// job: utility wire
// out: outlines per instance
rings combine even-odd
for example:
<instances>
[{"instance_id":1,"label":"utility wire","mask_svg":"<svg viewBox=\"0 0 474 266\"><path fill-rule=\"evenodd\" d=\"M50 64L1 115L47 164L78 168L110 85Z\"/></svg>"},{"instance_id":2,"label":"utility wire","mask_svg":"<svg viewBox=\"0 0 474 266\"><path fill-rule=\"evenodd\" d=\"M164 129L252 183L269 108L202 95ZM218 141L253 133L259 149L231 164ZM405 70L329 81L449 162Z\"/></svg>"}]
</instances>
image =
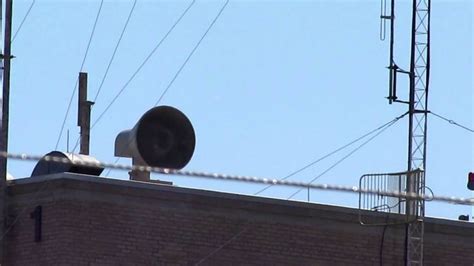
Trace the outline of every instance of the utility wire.
<instances>
[{"instance_id":1,"label":"utility wire","mask_svg":"<svg viewBox=\"0 0 474 266\"><path fill-rule=\"evenodd\" d=\"M129 23L136 6L137 0L135 0L131 8L123 28L119 38L117 42L111 57L106 68L106 70L103 76L100 84L96 94L93 101L94 103L96 102L107 76L116 54L117 51ZM74 153L78 147L80 139L80 137L78 137L73 148L72 153Z\"/></svg>"},{"instance_id":2,"label":"utility wire","mask_svg":"<svg viewBox=\"0 0 474 266\"><path fill-rule=\"evenodd\" d=\"M454 204L461 204L474 206L474 198L469 198L449 196L430 195L401 191L389 191L373 190L364 188L325 184L315 184L299 182L283 181L272 179L247 176L241 176L213 173L200 172L176 170L145 166L131 166L121 165L99 162L84 161L77 157L72 161L68 158L52 156L43 156L23 154L16 154L4 152L0 152L0 157L16 160L29 161L36 161L43 160L44 162L61 163L71 165L95 167L103 167L124 170L146 171L169 175L178 175L190 177L206 178L216 180L239 181L260 184L272 184L284 186L297 187L304 189L308 188L321 190L334 191L384 196L399 198L403 198L409 200L430 200L444 202ZM250 228L250 224L247 224L244 228L198 262L200 264L236 239ZM25 213L27 205L20 212L13 222L9 225L4 234L0 236L0 240L4 238L8 232L12 229L15 223L19 221L21 215ZM51 178L46 180L40 188L36 192L34 198L38 197L40 192L44 190L49 182L55 178Z\"/></svg>"},{"instance_id":3,"label":"utility wire","mask_svg":"<svg viewBox=\"0 0 474 266\"><path fill-rule=\"evenodd\" d=\"M361 136L346 144L327 154L315 160L301 168L297 169L299 170L294 171L280 179L281 180L285 180L305 170L323 160L333 155L357 142L378 131L397 120L398 120L398 117L368 132ZM269 185L253 194L257 195L263 192L269 188L273 186L274 185Z\"/></svg>"},{"instance_id":4,"label":"utility wire","mask_svg":"<svg viewBox=\"0 0 474 266\"><path fill-rule=\"evenodd\" d=\"M192 6L195 2L195 0L193 0L190 5L189 5L178 19L157 45L150 53L145 60L139 67L135 73L133 74L131 78L119 92L114 99L109 105L106 109L99 117L95 122L94 124L96 124L111 105L122 92L129 83L148 60L159 47L167 37L180 21ZM112 170L110 167L105 174L105 176L108 176ZM120 161L121 157L119 157L115 159L114 163L116 164ZM166 92L166 89L162 94L160 98L162 98ZM172 82L169 83L172 84ZM170 87L170 85L167 86ZM76 145L77 147L77 142Z\"/></svg>"},{"instance_id":5,"label":"utility wire","mask_svg":"<svg viewBox=\"0 0 474 266\"><path fill-rule=\"evenodd\" d=\"M474 130L458 123L453 120L452 120L440 115L433 112L429 112L436 117L437 117L451 124L459 127L463 129L472 133L474 133Z\"/></svg>"},{"instance_id":6,"label":"utility wire","mask_svg":"<svg viewBox=\"0 0 474 266\"><path fill-rule=\"evenodd\" d=\"M81 64L80 71L78 72L82 72L90 47L96 28L97 24L103 5L104 0L101 0L95 19L91 33L88 42L87 47ZM61 139L65 124L71 107L74 96L78 86L78 78L76 78L75 81L75 85L70 98L64 118L61 127L55 147L55 150L57 150L59 143Z\"/></svg>"},{"instance_id":7,"label":"utility wire","mask_svg":"<svg viewBox=\"0 0 474 266\"><path fill-rule=\"evenodd\" d=\"M92 31L83 60L81 66L81 71L83 67L90 47L90 46L95 30L97 23L103 4L103 0L102 0L99 7ZM12 38L12 43L14 41L21 30L32 9L36 2L36 0L33 0L30 5L18 28L14 34ZM0 236L0 240L2 240L19 220L24 213L27 209L26 205L19 213L17 216L5 231L4 234ZM38 194L46 188L49 181L46 181L36 192L34 198L40 195ZM56 150L60 139L60 137L64 128L65 121L63 121L59 138L56 144ZM66 112L65 118L66 120L72 101L72 96L71 98ZM77 88L77 82L74 90L75 91Z\"/></svg>"},{"instance_id":8,"label":"utility wire","mask_svg":"<svg viewBox=\"0 0 474 266\"><path fill-rule=\"evenodd\" d=\"M228 245L233 241L235 240L241 235L249 229L249 227L248 225L242 229L235 234L220 246L215 249L208 254L195 264L193 265L197 266L201 264L216 253Z\"/></svg>"},{"instance_id":9,"label":"utility wire","mask_svg":"<svg viewBox=\"0 0 474 266\"><path fill-rule=\"evenodd\" d=\"M195 52L202 42L214 25L219 18L229 2L229 0L227 0L223 6L221 8L218 13L213 20L199 40L193 48L186 59L180 67L170 82L160 96L156 102L155 105L156 106L158 105L174 82L186 65Z\"/></svg>"},{"instance_id":10,"label":"utility wire","mask_svg":"<svg viewBox=\"0 0 474 266\"><path fill-rule=\"evenodd\" d=\"M36 0L33 0L30 5L20 24L18 28L14 34L11 42L13 43L16 37L22 28L22 27L24 24L32 9L35 4Z\"/></svg>"},{"instance_id":11,"label":"utility wire","mask_svg":"<svg viewBox=\"0 0 474 266\"><path fill-rule=\"evenodd\" d=\"M309 183L310 184L311 184L318 179L327 173L341 163L352 155L359 150L378 136L393 125L399 120L408 114L407 112L391 121L389 124L384 127L378 132L367 140L365 141L350 152L342 158L328 168L320 174L312 179ZM289 197L287 198L288 200L292 198L304 189L305 188L300 188Z\"/></svg>"},{"instance_id":12,"label":"utility wire","mask_svg":"<svg viewBox=\"0 0 474 266\"><path fill-rule=\"evenodd\" d=\"M124 85L118 92L104 110L93 123L91 127L91 129L95 127L100 120L102 119L105 114L120 96L123 92L128 86L135 77L148 61L154 54L161 45L167 38L173 30L179 23L186 14L194 4L196 0L193 0L184 11L168 31L158 43L147 56L132 75Z\"/></svg>"},{"instance_id":13,"label":"utility wire","mask_svg":"<svg viewBox=\"0 0 474 266\"><path fill-rule=\"evenodd\" d=\"M0 152L0 157L7 158L12 160L31 161L39 161L70 165L79 166L106 168L110 168L131 171L143 171L166 175L173 175L197 178L203 178L215 180L234 181L244 182L258 184L272 184L290 187L296 187L304 189L308 188L313 189L335 191L353 193L365 193L371 195L376 195L414 200L425 200L468 205L474 205L474 198L468 198L452 196L433 195L429 195L412 192L398 191L399 190L390 191L377 189L377 190L370 189L354 186L348 186L328 184L316 184L294 181L281 181L277 179L252 176L233 175L210 172L168 169L158 167L114 164L105 162L85 160L80 157L75 157L72 160L66 157L50 156L45 156L26 154ZM414 172L412 171L406 173Z\"/></svg>"},{"instance_id":14,"label":"utility wire","mask_svg":"<svg viewBox=\"0 0 474 266\"><path fill-rule=\"evenodd\" d=\"M104 175L105 177L109 176L110 172L114 169L110 168L108 169L107 170L107 171ZM117 157L114 162L114 164L116 164L120 161L121 157Z\"/></svg>"},{"instance_id":15,"label":"utility wire","mask_svg":"<svg viewBox=\"0 0 474 266\"><path fill-rule=\"evenodd\" d=\"M29 206L27 205L28 206L24 206L18 213L15 218L8 226L5 230L3 234L3 235L0 236L0 241L4 239L4 238L11 230L14 226L20 219L25 213ZM50 180L46 180L42 185L35 193L32 198L35 200L39 197L41 191L42 191L47 187L49 183L52 179L48 179Z\"/></svg>"},{"instance_id":16,"label":"utility wire","mask_svg":"<svg viewBox=\"0 0 474 266\"><path fill-rule=\"evenodd\" d=\"M101 90L109 72L109 70L113 62L123 37L131 18L136 6L137 0L134 0L133 4L131 8L125 23L122 30L119 38L117 42L111 57L109 61L105 72L103 76L100 84L96 94L94 98L93 102L96 102Z\"/></svg>"},{"instance_id":17,"label":"utility wire","mask_svg":"<svg viewBox=\"0 0 474 266\"><path fill-rule=\"evenodd\" d=\"M205 38L216 22L228 4L230 0L227 0L206 30L199 40L188 55L187 57L168 84L165 89L161 94L157 101L156 101L154 106L157 106L159 104L175 81L189 61L202 42ZM115 161L116 164L120 161L120 157L119 156ZM104 175L107 176L111 171L111 169L108 169L107 173Z\"/></svg>"},{"instance_id":18,"label":"utility wire","mask_svg":"<svg viewBox=\"0 0 474 266\"><path fill-rule=\"evenodd\" d=\"M436 201L454 204L461 204L474 206L474 198L469 198L450 196L430 195L401 191L388 191L374 190L362 188L328 184L316 184L286 181L282 181L275 179L262 178L247 176L241 176L213 173L187 171L167 169L147 166L133 166L119 165L101 162L82 161L78 156L72 162L69 158L50 156L44 156L24 154L17 154L4 152L0 152L0 157L24 161L37 161L42 160L46 162L61 163L71 165L95 167L104 167L125 170L129 170L153 172L163 174L179 175L189 177L206 178L216 180L239 181L260 184L274 184L284 186L299 187L303 189L307 188L323 190L344 192L353 193L361 193L398 198L402 198L410 200L417 200ZM250 226L246 226L240 231L222 245L197 263L201 263L244 233ZM0 236L0 240L4 238L7 234L19 220L21 215L25 213L27 205L20 212L13 222L9 225L4 234ZM52 178L46 180L40 188L36 192L34 198L38 197L40 192L44 190L49 182L56 179Z\"/></svg>"},{"instance_id":19,"label":"utility wire","mask_svg":"<svg viewBox=\"0 0 474 266\"><path fill-rule=\"evenodd\" d=\"M368 136L379 130L384 130L400 119L408 113L406 113L401 116L397 117L394 119L384 124L369 132L341 147L332 152L325 155L305 166L301 168L278 180L279 181L283 181L297 174L311 166L328 157L351 145ZM219 251L236 239L245 232L249 229L250 225L247 225L224 243L206 256L194 265L198 265L200 264ZM269 185L253 194L257 195L269 188L275 185L275 183Z\"/></svg>"},{"instance_id":20,"label":"utility wire","mask_svg":"<svg viewBox=\"0 0 474 266\"><path fill-rule=\"evenodd\" d=\"M135 71L114 97L104 110L94 122L91 127L91 131L103 117L113 104L120 96L122 93L128 86L148 61L162 44L167 38L174 29L194 4L196 0L193 0L183 12L168 31L146 57ZM76 140L75 145L73 149L73 153L77 148L79 144L80 138L79 136ZM117 162L121 159L117 159L116 162Z\"/></svg>"}]
</instances>

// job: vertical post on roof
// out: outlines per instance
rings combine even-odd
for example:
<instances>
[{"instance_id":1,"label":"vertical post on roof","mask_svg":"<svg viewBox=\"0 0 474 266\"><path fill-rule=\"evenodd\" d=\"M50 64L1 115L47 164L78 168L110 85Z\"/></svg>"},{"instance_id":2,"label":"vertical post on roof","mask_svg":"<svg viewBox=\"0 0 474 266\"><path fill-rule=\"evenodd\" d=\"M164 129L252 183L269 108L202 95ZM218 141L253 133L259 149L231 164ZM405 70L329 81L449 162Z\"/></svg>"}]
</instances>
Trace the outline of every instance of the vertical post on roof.
<instances>
[{"instance_id":1,"label":"vertical post on roof","mask_svg":"<svg viewBox=\"0 0 474 266\"><path fill-rule=\"evenodd\" d=\"M90 125L91 107L94 103L87 100L87 80L88 78L87 73L81 72L79 74L79 89L78 94L79 92L78 103L78 125L80 128L80 154L89 155L90 143Z\"/></svg>"},{"instance_id":2,"label":"vertical post on roof","mask_svg":"<svg viewBox=\"0 0 474 266\"><path fill-rule=\"evenodd\" d=\"M8 137L9 115L10 76L11 46L12 15L12 0L5 0L5 31L4 42L3 67L3 84L2 99L3 97L2 106L2 119L0 141L0 151L5 155L8 151ZM7 181L7 160L6 156L0 156L0 264L4 265L6 261L6 246L5 242L6 238L5 234L7 226ZM0 20L1 22L3 4L1 0L0 1Z\"/></svg>"}]
</instances>

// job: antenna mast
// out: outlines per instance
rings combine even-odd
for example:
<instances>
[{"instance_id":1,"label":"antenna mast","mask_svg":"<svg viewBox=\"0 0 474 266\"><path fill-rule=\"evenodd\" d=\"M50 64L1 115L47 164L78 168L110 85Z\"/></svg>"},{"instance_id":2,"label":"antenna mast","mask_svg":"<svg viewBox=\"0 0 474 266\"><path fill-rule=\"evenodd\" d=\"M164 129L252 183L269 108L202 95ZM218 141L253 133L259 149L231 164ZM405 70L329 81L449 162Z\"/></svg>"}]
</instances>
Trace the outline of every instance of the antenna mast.
<instances>
[{"instance_id":1,"label":"antenna mast","mask_svg":"<svg viewBox=\"0 0 474 266\"><path fill-rule=\"evenodd\" d=\"M413 0L412 15L411 63L410 66L410 89L409 112L409 129L408 170L421 169L426 172L426 153L427 131L428 100L429 86L430 62L430 22L431 0ZM423 247L425 204L424 200L412 203L407 214L417 217L414 221L408 225L407 231L406 262L407 265L423 265ZM409 176L408 182L408 192L412 192L420 194L424 194L425 190L425 179L423 174L421 179L417 180Z\"/></svg>"},{"instance_id":2,"label":"antenna mast","mask_svg":"<svg viewBox=\"0 0 474 266\"><path fill-rule=\"evenodd\" d=\"M386 0L381 0L382 9L381 20L381 31L385 31L385 21L390 20L390 35L389 94L388 99L390 104L395 102L408 104L409 121L408 134L408 171L422 170L426 170L427 117L429 112L428 107L429 77L430 71L430 22L431 0L412 0L411 52L410 61L410 67L409 71L399 68L394 59L394 30L395 8L395 0L391 0L391 6L390 15L386 14ZM425 203L422 199L421 201L406 201L406 207L407 223L405 250L405 265L423 265L423 248ZM406 192L413 193L424 194L425 190L425 179L423 174L419 179L414 175L408 174ZM409 78L409 97L408 101L399 100L397 96L397 74L408 74ZM385 32L381 32L381 39L385 38Z\"/></svg>"},{"instance_id":3,"label":"antenna mast","mask_svg":"<svg viewBox=\"0 0 474 266\"><path fill-rule=\"evenodd\" d=\"M6 16L5 25L4 49L3 60L3 91L2 98L3 96L2 109L2 120L0 142L0 152L8 152L8 140L9 118L9 106L10 84L10 72L11 50L12 13L12 0L6 0L5 9L5 18ZM5 258L6 256L5 233L7 221L7 179L7 158L5 157L0 159L0 231L1 235L0 246L0 264L4 265L6 261ZM2 0L0 0L0 14L3 7Z\"/></svg>"}]
</instances>

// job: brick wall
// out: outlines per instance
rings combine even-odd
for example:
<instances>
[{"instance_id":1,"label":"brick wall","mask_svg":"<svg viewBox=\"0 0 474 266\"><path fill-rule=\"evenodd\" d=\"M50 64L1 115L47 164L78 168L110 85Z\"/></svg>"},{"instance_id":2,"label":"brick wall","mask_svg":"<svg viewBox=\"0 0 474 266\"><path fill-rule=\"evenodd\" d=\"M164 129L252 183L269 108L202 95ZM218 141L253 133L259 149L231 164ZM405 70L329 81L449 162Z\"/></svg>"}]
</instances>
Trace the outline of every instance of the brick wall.
<instances>
[{"instance_id":1,"label":"brick wall","mask_svg":"<svg viewBox=\"0 0 474 266\"><path fill-rule=\"evenodd\" d=\"M14 181L9 187L10 203L9 210L11 222L16 221L7 235L7 265L196 265L304 265L379 265L383 227L361 226L358 222L357 210L347 208L260 198L143 183L69 174L63 174ZM474 265L474 224L470 223L432 219L428 219L425 228L425 265ZM383 265L403 265L404 225L386 227L383 249ZM34 220L30 218L30 214L38 204L43 207L42 242L34 242ZM372 218L379 221L385 220L385 216L374 214ZM390 221L399 221L395 215Z\"/></svg>"}]
</instances>

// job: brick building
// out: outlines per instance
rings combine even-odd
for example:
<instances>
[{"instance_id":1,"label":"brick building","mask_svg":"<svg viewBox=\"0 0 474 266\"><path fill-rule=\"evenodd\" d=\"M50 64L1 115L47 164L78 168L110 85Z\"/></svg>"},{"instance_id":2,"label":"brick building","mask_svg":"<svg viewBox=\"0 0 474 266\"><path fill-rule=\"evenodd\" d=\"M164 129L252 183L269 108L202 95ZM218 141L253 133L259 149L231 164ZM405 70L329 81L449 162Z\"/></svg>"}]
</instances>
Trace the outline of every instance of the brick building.
<instances>
[{"instance_id":1,"label":"brick building","mask_svg":"<svg viewBox=\"0 0 474 266\"><path fill-rule=\"evenodd\" d=\"M76 174L65 173L10 181L9 190L9 211L11 228L6 237L7 253L7 265L271 265L381 265L380 258L384 265L403 265L404 225L383 227L377 226L360 226L358 218L358 210L347 208L206 191L143 182L119 180ZM425 265L474 265L474 224L470 223L427 218L425 228ZM41 205L41 228L37 227L38 219L30 214ZM366 213L375 220L385 220L385 213ZM404 218L399 216L391 215L393 222Z\"/></svg>"}]
</instances>

